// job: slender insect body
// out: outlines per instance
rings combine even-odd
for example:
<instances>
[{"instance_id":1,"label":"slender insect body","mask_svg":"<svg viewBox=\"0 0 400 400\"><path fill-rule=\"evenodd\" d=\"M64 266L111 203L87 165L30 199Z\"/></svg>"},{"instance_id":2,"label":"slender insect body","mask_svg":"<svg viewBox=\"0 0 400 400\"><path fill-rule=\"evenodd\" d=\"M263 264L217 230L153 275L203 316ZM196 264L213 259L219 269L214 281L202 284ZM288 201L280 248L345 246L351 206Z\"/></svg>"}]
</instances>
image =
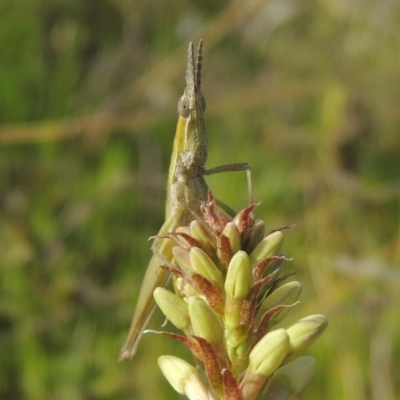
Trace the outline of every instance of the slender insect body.
<instances>
[{"instance_id":1,"label":"slender insect body","mask_svg":"<svg viewBox=\"0 0 400 400\"><path fill-rule=\"evenodd\" d=\"M172 249L175 245L173 240L159 238L170 232L174 232L178 227L186 225L194 219L189 209L199 213L201 201L207 201L208 187L203 177L205 164L208 152L207 145L206 129L204 119L205 101L200 89L201 79L202 40L198 48L198 58L195 65L193 43L189 44L185 91L178 104L179 115L170 166L167 186L166 219L157 236L152 246L154 253L151 259L142 283L136 308L126 342L121 350L119 358L122 361L133 358L142 335L154 310L153 293L156 287L164 286L170 274L160 267L164 260L172 260Z\"/></svg>"},{"instance_id":2,"label":"slender insect body","mask_svg":"<svg viewBox=\"0 0 400 400\"><path fill-rule=\"evenodd\" d=\"M175 216L183 225L188 223L194 218L189 209L199 214L200 208L200 203L207 200L208 187L203 177L205 170L204 166L208 156L208 142L204 117L205 101L200 89L201 79L202 41L200 41L198 49L198 58L195 65L193 43L189 44L186 78L186 87L183 94L178 103L178 111L179 115L168 180L169 186L167 191L166 212L166 219Z\"/></svg>"},{"instance_id":3,"label":"slender insect body","mask_svg":"<svg viewBox=\"0 0 400 400\"><path fill-rule=\"evenodd\" d=\"M160 268L166 261L173 261L172 248L176 245L172 240L163 238L168 232L173 232L179 227L187 225L194 219L193 214L200 214L200 204L208 199L208 187L203 176L219 172L247 170L249 193L251 193L251 178L248 164L244 163L218 167L208 170L204 168L208 154L208 146L204 114L206 103L200 89L201 81L202 41L200 41L198 49L198 56L195 64L193 44L189 43L185 91L178 104L179 115L172 153L167 185L166 220L159 232L152 246L154 253L149 263L140 291L137 304L127 339L121 350L119 358L122 361L133 358L135 354L144 329L145 329L154 310L153 292L157 287L166 285L170 274L164 269ZM251 195L248 199L251 203Z\"/></svg>"}]
</instances>

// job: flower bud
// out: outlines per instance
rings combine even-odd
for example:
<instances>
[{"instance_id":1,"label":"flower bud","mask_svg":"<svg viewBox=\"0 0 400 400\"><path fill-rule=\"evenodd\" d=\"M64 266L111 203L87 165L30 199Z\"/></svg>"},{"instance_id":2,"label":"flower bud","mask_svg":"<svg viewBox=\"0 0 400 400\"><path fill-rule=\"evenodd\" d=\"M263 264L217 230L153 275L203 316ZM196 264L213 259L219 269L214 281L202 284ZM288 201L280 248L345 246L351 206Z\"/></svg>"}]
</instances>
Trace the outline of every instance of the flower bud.
<instances>
[{"instance_id":1,"label":"flower bud","mask_svg":"<svg viewBox=\"0 0 400 400\"><path fill-rule=\"evenodd\" d=\"M294 282L289 282L279 287L268 296L262 303L260 311L262 313L278 305L285 305L289 306L295 303L298 299L301 292L302 287L301 283L297 281L292 281ZM292 309L288 307L279 312L272 317L273 323L277 323L283 320L290 311Z\"/></svg>"},{"instance_id":2,"label":"flower bud","mask_svg":"<svg viewBox=\"0 0 400 400\"><path fill-rule=\"evenodd\" d=\"M267 399L277 399L282 400L291 399L296 394L300 392L313 376L315 369L315 362L314 358L307 356L300 357L289 363L279 368L268 381L265 392Z\"/></svg>"},{"instance_id":3,"label":"flower bud","mask_svg":"<svg viewBox=\"0 0 400 400\"><path fill-rule=\"evenodd\" d=\"M225 289L227 296L237 299L243 300L246 297L253 285L253 279L249 256L243 251L238 251L233 257L229 265L226 279L225 284Z\"/></svg>"},{"instance_id":4,"label":"flower bud","mask_svg":"<svg viewBox=\"0 0 400 400\"><path fill-rule=\"evenodd\" d=\"M194 271L198 273L207 279L215 285L221 288L223 287L223 280L222 273L207 254L201 249L197 247L193 247L190 251L189 255L190 259L191 265Z\"/></svg>"},{"instance_id":5,"label":"flower bud","mask_svg":"<svg viewBox=\"0 0 400 400\"><path fill-rule=\"evenodd\" d=\"M176 357L169 355L159 357L158 364L162 372L173 388L179 393L187 396L191 400L211 400L212 397L201 380L196 369L185 361Z\"/></svg>"},{"instance_id":6,"label":"flower bud","mask_svg":"<svg viewBox=\"0 0 400 400\"><path fill-rule=\"evenodd\" d=\"M189 274L193 272L193 270L191 266L189 254L189 250L184 248L180 246L176 246L172 248L172 253L174 257L176 263L184 272L189 273Z\"/></svg>"},{"instance_id":7,"label":"flower bud","mask_svg":"<svg viewBox=\"0 0 400 400\"><path fill-rule=\"evenodd\" d=\"M249 366L241 383L241 389L243 396L243 398L254 399L260 391L268 377L273 374L278 367L279 367L286 356L290 346L289 337L284 328L270 332L261 339L251 351L249 357Z\"/></svg>"},{"instance_id":8,"label":"flower bud","mask_svg":"<svg viewBox=\"0 0 400 400\"><path fill-rule=\"evenodd\" d=\"M206 301L199 297L191 297L188 301L188 309L194 334L205 339L212 344L221 342L223 338L224 327L222 320L217 313L213 311Z\"/></svg>"},{"instance_id":9,"label":"flower bud","mask_svg":"<svg viewBox=\"0 0 400 400\"><path fill-rule=\"evenodd\" d=\"M226 294L225 307L225 328L228 334L227 339L227 345L234 347L243 339L242 335L237 336L233 331L237 327L239 322L241 309L243 301L252 287L253 283L253 279L249 256L243 251L238 251L232 258L228 268L227 276L225 282L225 290Z\"/></svg>"},{"instance_id":10,"label":"flower bud","mask_svg":"<svg viewBox=\"0 0 400 400\"><path fill-rule=\"evenodd\" d=\"M237 227L233 222L228 222L222 232L222 235L226 236L229 240L229 241L233 254L240 250L241 246L241 239Z\"/></svg>"},{"instance_id":11,"label":"flower bud","mask_svg":"<svg viewBox=\"0 0 400 400\"><path fill-rule=\"evenodd\" d=\"M277 329L266 334L256 345L252 350L249 356L249 367L255 374L267 377L271 375L280 365L288 352L290 343L288 334L285 329Z\"/></svg>"},{"instance_id":12,"label":"flower bud","mask_svg":"<svg viewBox=\"0 0 400 400\"><path fill-rule=\"evenodd\" d=\"M187 303L177 295L162 287L159 287L154 290L154 297L157 304L160 308L164 314L171 322L174 325L179 329L184 330L190 327L190 320Z\"/></svg>"},{"instance_id":13,"label":"flower bud","mask_svg":"<svg viewBox=\"0 0 400 400\"><path fill-rule=\"evenodd\" d=\"M251 263L252 265L261 261L276 254L279 250L281 244L283 240L283 235L281 231L276 231L264 237L264 238L254 249L251 253L250 256Z\"/></svg>"},{"instance_id":14,"label":"flower bud","mask_svg":"<svg viewBox=\"0 0 400 400\"><path fill-rule=\"evenodd\" d=\"M286 330L290 338L290 353L291 355L299 352L307 348L323 333L326 328L328 324L327 318L323 315L312 315L299 320Z\"/></svg>"},{"instance_id":15,"label":"flower bud","mask_svg":"<svg viewBox=\"0 0 400 400\"><path fill-rule=\"evenodd\" d=\"M191 236L199 242L204 250L210 254L216 251L216 238L206 229L204 225L197 220L195 220L190 223L190 230Z\"/></svg>"}]
</instances>

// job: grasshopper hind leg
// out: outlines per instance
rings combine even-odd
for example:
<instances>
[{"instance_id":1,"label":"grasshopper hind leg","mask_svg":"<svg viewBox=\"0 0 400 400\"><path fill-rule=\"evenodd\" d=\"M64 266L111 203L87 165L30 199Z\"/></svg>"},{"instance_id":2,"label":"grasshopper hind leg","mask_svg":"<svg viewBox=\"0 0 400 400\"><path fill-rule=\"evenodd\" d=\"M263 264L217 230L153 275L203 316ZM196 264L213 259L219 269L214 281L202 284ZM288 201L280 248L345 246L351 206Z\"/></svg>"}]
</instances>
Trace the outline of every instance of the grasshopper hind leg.
<instances>
[{"instance_id":1,"label":"grasshopper hind leg","mask_svg":"<svg viewBox=\"0 0 400 400\"><path fill-rule=\"evenodd\" d=\"M232 164L224 165L220 166L209 169L203 171L203 175L211 175L223 172L246 171L247 180L248 188L248 205L253 205L253 190L252 179L251 168L248 163L236 163ZM228 206L226 210L224 205L221 206L222 203L218 205L230 214L228 211L229 207Z\"/></svg>"}]
</instances>

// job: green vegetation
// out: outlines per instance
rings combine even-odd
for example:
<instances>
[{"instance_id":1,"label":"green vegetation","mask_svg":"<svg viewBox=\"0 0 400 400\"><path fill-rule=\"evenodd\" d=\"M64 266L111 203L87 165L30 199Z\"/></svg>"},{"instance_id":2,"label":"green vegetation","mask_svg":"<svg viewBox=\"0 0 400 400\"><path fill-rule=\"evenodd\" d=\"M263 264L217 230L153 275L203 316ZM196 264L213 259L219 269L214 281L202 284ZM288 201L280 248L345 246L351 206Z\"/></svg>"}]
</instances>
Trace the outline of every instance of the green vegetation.
<instances>
[{"instance_id":1,"label":"green vegetation","mask_svg":"<svg viewBox=\"0 0 400 400\"><path fill-rule=\"evenodd\" d=\"M176 104L183 89L187 41L204 38L203 92L207 100L206 117L210 148L209 166L248 161L253 169L255 201L262 201L256 212L269 229L295 224L285 235L284 251L295 259L286 266L290 270L307 267L295 278L303 283L302 302L287 318L293 322L306 315L321 313L329 318L329 328L308 352L317 360L316 374L301 394L300 399L372 399L393 400L399 397L400 322L398 316L400 273L400 127L399 96L400 3L393 1L374 2L269 0L204 2L137 0L19 0L0 3L0 300L0 400L177 399L158 368L157 359L162 353L190 357L182 345L158 336L145 336L138 357L130 363L117 363L118 353L127 333L142 276L151 254L148 238L157 232L163 221L166 177L177 117ZM238 211L247 205L245 173L229 173L206 178L215 195ZM152 323L159 327L161 316Z\"/></svg>"}]
</instances>

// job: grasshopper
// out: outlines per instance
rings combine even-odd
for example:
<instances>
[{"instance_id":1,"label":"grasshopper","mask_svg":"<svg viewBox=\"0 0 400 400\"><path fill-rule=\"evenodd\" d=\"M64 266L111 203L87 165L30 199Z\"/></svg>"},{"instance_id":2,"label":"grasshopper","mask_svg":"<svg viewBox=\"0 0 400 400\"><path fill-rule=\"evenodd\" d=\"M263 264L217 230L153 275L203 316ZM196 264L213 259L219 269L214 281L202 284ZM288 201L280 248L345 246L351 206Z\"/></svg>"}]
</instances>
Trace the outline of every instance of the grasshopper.
<instances>
[{"instance_id":1,"label":"grasshopper","mask_svg":"<svg viewBox=\"0 0 400 400\"><path fill-rule=\"evenodd\" d=\"M166 219L153 243L153 255L149 263L141 288L136 308L127 339L120 352L119 360L124 361L133 358L142 335L150 319L155 308L153 293L156 287L165 285L170 274L160 267L167 260L172 261L172 249L175 245L173 240L162 238L169 232L173 232L179 227L189 224L200 212L200 204L208 199L208 187L203 176L220 172L246 170L249 188L249 199L251 203L251 175L249 165L245 163L226 165L206 170L204 166L208 155L208 144L204 114L206 106L205 99L201 91L202 39L198 45L197 61L195 62L193 42L189 42L186 75L186 87L183 94L178 103L178 111L179 115L173 147L167 185Z\"/></svg>"}]
</instances>

